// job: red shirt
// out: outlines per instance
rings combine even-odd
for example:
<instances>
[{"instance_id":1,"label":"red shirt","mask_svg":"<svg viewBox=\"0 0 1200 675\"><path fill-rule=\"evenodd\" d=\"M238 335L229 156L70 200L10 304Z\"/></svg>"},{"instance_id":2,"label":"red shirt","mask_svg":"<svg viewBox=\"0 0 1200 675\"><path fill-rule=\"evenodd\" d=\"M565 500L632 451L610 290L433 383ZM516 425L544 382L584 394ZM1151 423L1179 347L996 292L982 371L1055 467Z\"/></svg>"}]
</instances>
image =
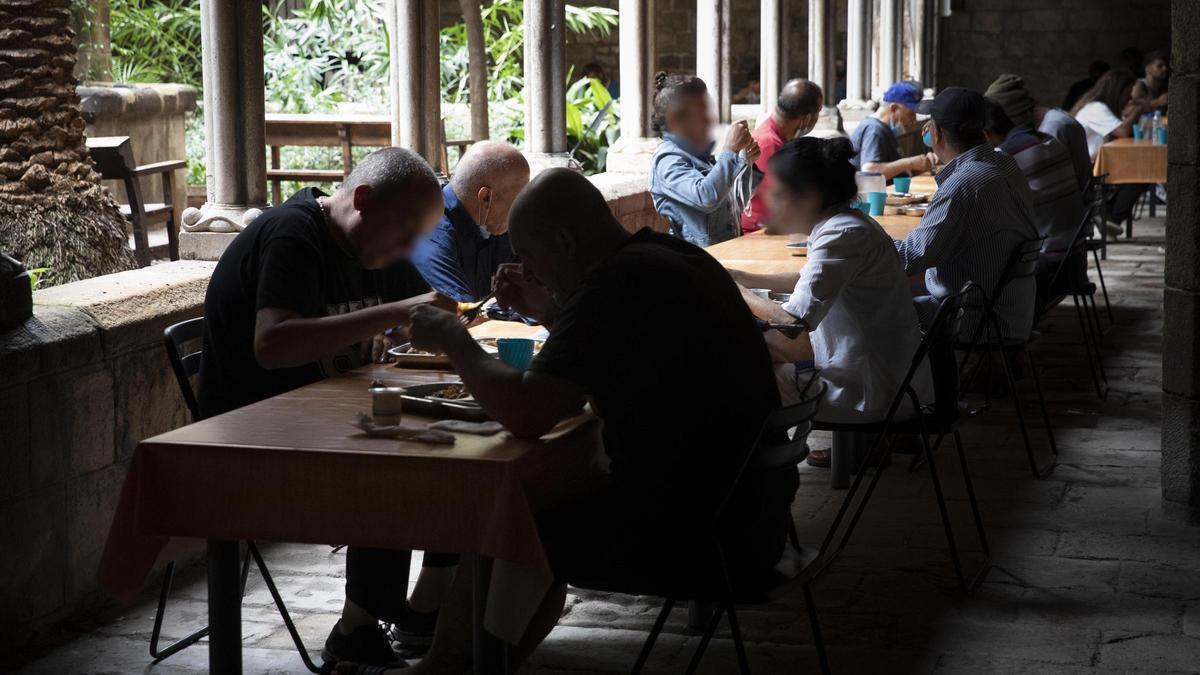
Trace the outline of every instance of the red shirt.
<instances>
[{"instance_id":1,"label":"red shirt","mask_svg":"<svg viewBox=\"0 0 1200 675\"><path fill-rule=\"evenodd\" d=\"M751 135L761 148L761 153L754 166L765 175L755 191L749 204L748 213L743 213L741 223L743 233L749 233L760 229L761 223L767 219L767 214L764 196L772 178L768 169L768 162L775 152L788 141L783 135L779 126L772 116L768 115L764 121L756 126Z\"/></svg>"}]
</instances>

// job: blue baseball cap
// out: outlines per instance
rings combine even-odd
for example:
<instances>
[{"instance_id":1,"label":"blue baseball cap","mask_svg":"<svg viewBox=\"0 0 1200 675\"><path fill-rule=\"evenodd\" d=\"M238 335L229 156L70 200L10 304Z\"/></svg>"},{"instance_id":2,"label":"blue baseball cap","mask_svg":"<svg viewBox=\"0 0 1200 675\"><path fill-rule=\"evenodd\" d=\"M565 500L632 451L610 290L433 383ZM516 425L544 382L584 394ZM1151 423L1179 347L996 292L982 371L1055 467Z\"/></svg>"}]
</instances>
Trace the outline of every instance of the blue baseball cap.
<instances>
[{"instance_id":1,"label":"blue baseball cap","mask_svg":"<svg viewBox=\"0 0 1200 675\"><path fill-rule=\"evenodd\" d=\"M882 100L887 103L898 103L903 105L915 112L917 104L922 98L922 93L913 83L907 82L897 82L889 87L883 95Z\"/></svg>"}]
</instances>

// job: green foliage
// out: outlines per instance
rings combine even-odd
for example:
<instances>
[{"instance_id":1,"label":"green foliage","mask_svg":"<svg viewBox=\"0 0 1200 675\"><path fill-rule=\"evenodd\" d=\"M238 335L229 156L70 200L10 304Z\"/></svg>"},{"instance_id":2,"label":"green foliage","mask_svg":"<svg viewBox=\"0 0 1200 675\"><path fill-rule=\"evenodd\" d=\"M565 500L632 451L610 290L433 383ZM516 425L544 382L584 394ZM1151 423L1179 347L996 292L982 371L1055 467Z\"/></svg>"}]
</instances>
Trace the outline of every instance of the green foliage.
<instances>
[{"instance_id":1,"label":"green foliage","mask_svg":"<svg viewBox=\"0 0 1200 675\"><path fill-rule=\"evenodd\" d=\"M619 121L618 102L613 99L604 84L596 78L582 78L570 86L566 93L566 120L568 143L574 157L582 166L585 173L590 174L605 171L608 147L619 137Z\"/></svg>"},{"instance_id":2,"label":"green foliage","mask_svg":"<svg viewBox=\"0 0 1200 675\"><path fill-rule=\"evenodd\" d=\"M119 82L171 82L187 84L200 88L202 78L199 0L110 0L110 28L113 56L113 78Z\"/></svg>"},{"instance_id":3,"label":"green foliage","mask_svg":"<svg viewBox=\"0 0 1200 675\"><path fill-rule=\"evenodd\" d=\"M51 269L47 267L39 267L26 270L26 274L29 278L31 286L31 290L37 290L43 280L43 276Z\"/></svg>"}]
</instances>

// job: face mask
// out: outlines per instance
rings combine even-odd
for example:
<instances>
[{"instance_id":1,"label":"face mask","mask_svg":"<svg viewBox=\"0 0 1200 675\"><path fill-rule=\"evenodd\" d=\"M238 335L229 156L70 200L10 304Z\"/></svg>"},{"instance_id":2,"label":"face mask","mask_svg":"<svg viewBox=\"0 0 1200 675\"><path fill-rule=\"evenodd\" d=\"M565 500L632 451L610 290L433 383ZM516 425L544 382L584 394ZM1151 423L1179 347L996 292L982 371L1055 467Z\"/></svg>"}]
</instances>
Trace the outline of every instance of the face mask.
<instances>
[{"instance_id":1,"label":"face mask","mask_svg":"<svg viewBox=\"0 0 1200 675\"><path fill-rule=\"evenodd\" d=\"M490 238L491 234L487 229L485 225L490 211L490 206L485 206L485 210L481 215L481 222L477 224L481 237L486 240Z\"/></svg>"},{"instance_id":2,"label":"face mask","mask_svg":"<svg viewBox=\"0 0 1200 675\"><path fill-rule=\"evenodd\" d=\"M900 124L895 123L891 123L889 126L893 134L897 136L904 134L906 130L905 126Z\"/></svg>"},{"instance_id":3,"label":"face mask","mask_svg":"<svg viewBox=\"0 0 1200 675\"><path fill-rule=\"evenodd\" d=\"M932 135L930 131L925 131L922 136L922 140L925 146L932 148L933 146L933 140Z\"/></svg>"}]
</instances>

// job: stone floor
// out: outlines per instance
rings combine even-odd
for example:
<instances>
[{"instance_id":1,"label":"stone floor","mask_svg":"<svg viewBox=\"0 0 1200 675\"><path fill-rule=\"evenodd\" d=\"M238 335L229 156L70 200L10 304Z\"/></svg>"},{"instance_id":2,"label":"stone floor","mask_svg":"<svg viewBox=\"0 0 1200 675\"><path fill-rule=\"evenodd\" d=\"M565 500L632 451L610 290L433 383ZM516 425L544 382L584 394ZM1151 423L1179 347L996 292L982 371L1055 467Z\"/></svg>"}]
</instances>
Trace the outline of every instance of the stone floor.
<instances>
[{"instance_id":1,"label":"stone floor","mask_svg":"<svg viewBox=\"0 0 1200 675\"><path fill-rule=\"evenodd\" d=\"M1056 309L1044 326L1041 363L1061 455L1059 467L1047 480L1034 480L1026 463L1012 408L1006 404L967 425L964 435L994 553L992 571L976 595L964 596L954 583L927 467L913 474L899 461L884 476L878 493L848 550L814 586L834 670L840 673L1039 673L1116 672L1179 673L1200 671L1200 528L1164 518L1160 504L1159 478L1163 228L1162 218L1138 221L1135 240L1113 245L1105 270L1116 320L1103 345L1111 391L1106 401L1099 402L1087 377L1077 322L1070 305ZM573 596L561 622L524 673L616 673L628 671L657 609L648 599L583 593ZM207 650L201 644L151 668L146 649L154 608L150 594L142 604L77 627L19 673L205 672ZM342 601L342 555L320 546L272 546L264 552L310 649L318 651ZM753 668L760 673L815 671L816 664L801 598L793 597L766 607L745 609L741 614ZM253 577L243 611L246 672L304 672L262 584ZM794 510L804 540L818 540L842 498L828 487L827 472L806 467ZM205 620L202 571L194 570L181 583L163 634L177 637ZM649 666L653 672L681 672L696 641L678 611ZM974 545L957 466L949 453L940 462L961 539ZM718 639L706 655L702 672L736 672L732 643ZM1040 425L1033 425L1034 442L1043 454L1047 445Z\"/></svg>"}]
</instances>

